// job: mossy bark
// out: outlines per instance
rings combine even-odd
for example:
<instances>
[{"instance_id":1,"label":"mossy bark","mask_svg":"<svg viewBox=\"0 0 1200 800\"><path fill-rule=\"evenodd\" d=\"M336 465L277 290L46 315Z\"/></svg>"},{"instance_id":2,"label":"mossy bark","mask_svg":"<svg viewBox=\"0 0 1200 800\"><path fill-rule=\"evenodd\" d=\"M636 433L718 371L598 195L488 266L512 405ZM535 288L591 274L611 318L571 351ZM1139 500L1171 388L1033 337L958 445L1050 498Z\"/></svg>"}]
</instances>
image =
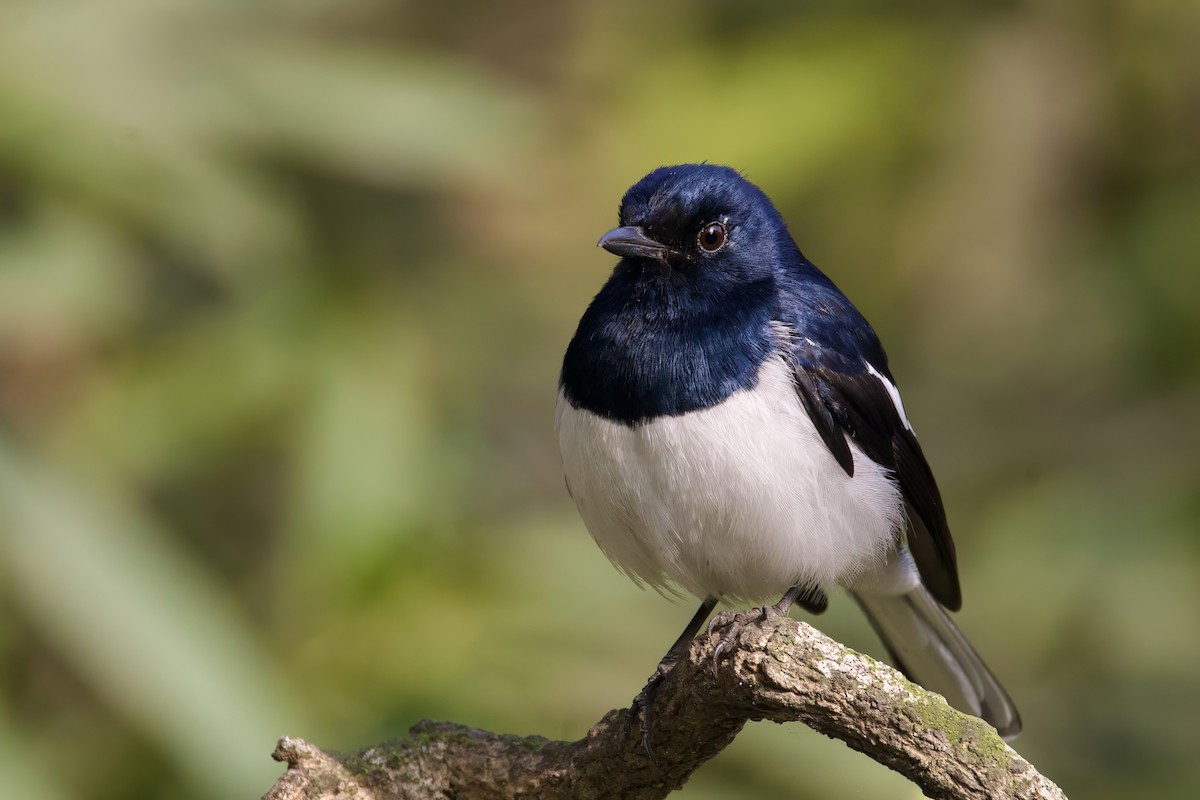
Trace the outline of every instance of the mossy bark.
<instances>
[{"instance_id":1,"label":"mossy bark","mask_svg":"<svg viewBox=\"0 0 1200 800\"><path fill-rule=\"evenodd\" d=\"M693 643L689 655L664 680L656 700L653 736L656 757L648 757L641 742L640 721L626 709L608 712L581 740L570 742L496 734L450 723L421 722L405 740L380 744L349 755L323 751L299 739L282 738L274 755L289 768L263 800L466 800L542 798L549 800L617 798L644 800L663 797L683 785L695 770L730 744L748 720L802 722L910 778L931 798L982 800L986 798L1065 800L1063 793L1006 744L988 724L950 708L942 698L912 683L893 668L848 649L806 624L781 617L746 627L738 637L738 647L713 668L712 655L718 636L702 636Z\"/></svg>"}]
</instances>

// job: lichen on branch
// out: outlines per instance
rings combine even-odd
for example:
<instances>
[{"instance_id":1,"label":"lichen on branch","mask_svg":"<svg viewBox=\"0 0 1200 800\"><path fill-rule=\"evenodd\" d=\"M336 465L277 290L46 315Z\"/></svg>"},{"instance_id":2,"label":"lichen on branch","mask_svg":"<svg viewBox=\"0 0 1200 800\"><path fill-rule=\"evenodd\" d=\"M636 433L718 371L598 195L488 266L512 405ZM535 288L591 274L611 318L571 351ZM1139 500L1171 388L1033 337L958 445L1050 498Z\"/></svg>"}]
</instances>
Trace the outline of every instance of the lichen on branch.
<instances>
[{"instance_id":1,"label":"lichen on branch","mask_svg":"<svg viewBox=\"0 0 1200 800\"><path fill-rule=\"evenodd\" d=\"M323 751L300 739L281 738L273 757L289 767L263 800L512 800L527 798L598 800L605 797L638 800L661 798L683 785L696 769L731 743L747 721L800 722L851 747L909 778L930 797L957 800L1012 798L1019 800L1065 800L1065 794L1010 747L983 721L952 709L940 696L921 688L890 667L847 648L804 623L781 617L744 627L734 650L713 667L712 655L719 636L702 636L692 643L688 656L664 679L654 703L654 759L643 749L639 721L626 709L609 712L577 742L497 734L450 723L421 722L405 738L348 754Z\"/></svg>"}]
</instances>

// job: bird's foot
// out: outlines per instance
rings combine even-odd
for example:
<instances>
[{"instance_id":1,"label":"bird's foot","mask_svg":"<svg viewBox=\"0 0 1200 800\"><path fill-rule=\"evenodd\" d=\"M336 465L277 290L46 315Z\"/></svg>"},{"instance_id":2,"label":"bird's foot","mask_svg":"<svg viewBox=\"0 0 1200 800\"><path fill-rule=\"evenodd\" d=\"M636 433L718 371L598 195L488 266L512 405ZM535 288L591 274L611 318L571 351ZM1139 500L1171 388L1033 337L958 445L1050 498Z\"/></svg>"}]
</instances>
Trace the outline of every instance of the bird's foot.
<instances>
[{"instance_id":1,"label":"bird's foot","mask_svg":"<svg viewBox=\"0 0 1200 800\"><path fill-rule=\"evenodd\" d=\"M645 686L633 700L630 710L630 720L639 715L641 720L640 729L641 738L643 747L647 754L654 762L658 763L652 744L652 713L662 681L675 666L678 661L667 656L658 665Z\"/></svg>"},{"instance_id":2,"label":"bird's foot","mask_svg":"<svg viewBox=\"0 0 1200 800\"><path fill-rule=\"evenodd\" d=\"M646 685L636 697L631 705L629 719L631 724L634 717L638 716L640 709L641 725L640 731L643 746L648 756L657 763L652 744L652 716L659 690L665 677L681 660L687 653L694 637L717 603L717 597L708 597L703 602L687 626L661 660Z\"/></svg>"},{"instance_id":3,"label":"bird's foot","mask_svg":"<svg viewBox=\"0 0 1200 800\"><path fill-rule=\"evenodd\" d=\"M714 673L717 669L720 656L731 649L736 642L738 636L747 624L767 621L776 616L787 616L797 596L792 589L776 604L761 606L738 612L723 611L713 616L708 625L707 632L710 636L719 629L725 628L714 651L712 661Z\"/></svg>"},{"instance_id":4,"label":"bird's foot","mask_svg":"<svg viewBox=\"0 0 1200 800\"><path fill-rule=\"evenodd\" d=\"M767 612L766 607L759 607L740 612L724 611L716 614L708 624L708 634L712 635L718 629L724 629L712 656L712 664L714 673L716 672L720 656L732 647L745 625L767 618Z\"/></svg>"}]
</instances>

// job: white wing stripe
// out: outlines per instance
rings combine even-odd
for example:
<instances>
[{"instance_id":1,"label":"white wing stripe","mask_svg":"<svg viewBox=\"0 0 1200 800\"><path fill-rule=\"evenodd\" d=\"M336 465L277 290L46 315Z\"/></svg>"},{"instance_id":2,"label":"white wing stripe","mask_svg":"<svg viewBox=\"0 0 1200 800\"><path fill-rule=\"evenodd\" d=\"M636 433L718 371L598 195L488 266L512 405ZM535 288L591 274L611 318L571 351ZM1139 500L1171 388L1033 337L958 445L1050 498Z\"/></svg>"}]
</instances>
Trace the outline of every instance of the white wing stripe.
<instances>
[{"instance_id":1,"label":"white wing stripe","mask_svg":"<svg viewBox=\"0 0 1200 800\"><path fill-rule=\"evenodd\" d=\"M915 433L906 415L900 395L896 386L877 370L868 362L864 361L867 370L881 382L889 395L898 414L905 427L911 432Z\"/></svg>"}]
</instances>

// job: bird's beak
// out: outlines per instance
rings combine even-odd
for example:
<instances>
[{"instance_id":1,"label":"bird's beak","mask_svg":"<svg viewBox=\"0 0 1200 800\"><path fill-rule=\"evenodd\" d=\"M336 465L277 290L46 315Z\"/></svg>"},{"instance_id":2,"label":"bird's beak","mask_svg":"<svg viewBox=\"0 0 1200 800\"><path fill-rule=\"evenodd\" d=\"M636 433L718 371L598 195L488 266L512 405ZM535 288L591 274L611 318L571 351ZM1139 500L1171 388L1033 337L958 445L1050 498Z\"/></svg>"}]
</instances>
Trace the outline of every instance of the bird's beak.
<instances>
[{"instance_id":1,"label":"bird's beak","mask_svg":"<svg viewBox=\"0 0 1200 800\"><path fill-rule=\"evenodd\" d=\"M671 250L665 245L647 236L642 227L628 226L613 229L603 235L596 245L618 256L637 258L649 258L663 261Z\"/></svg>"}]
</instances>

